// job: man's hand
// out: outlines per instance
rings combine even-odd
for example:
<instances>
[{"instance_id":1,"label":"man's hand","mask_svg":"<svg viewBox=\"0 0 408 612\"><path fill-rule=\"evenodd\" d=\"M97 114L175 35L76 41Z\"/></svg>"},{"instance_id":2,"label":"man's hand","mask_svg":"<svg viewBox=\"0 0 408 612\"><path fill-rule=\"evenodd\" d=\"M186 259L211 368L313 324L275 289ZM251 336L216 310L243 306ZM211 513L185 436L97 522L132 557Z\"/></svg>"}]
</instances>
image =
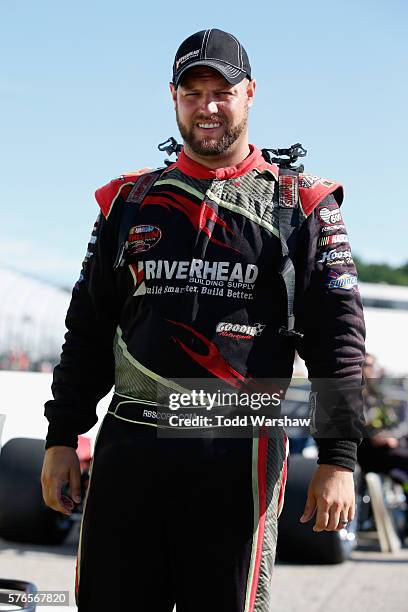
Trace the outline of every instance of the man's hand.
<instances>
[{"instance_id":1,"label":"man's hand","mask_svg":"<svg viewBox=\"0 0 408 612\"><path fill-rule=\"evenodd\" d=\"M383 433L380 433L373 436L370 440L371 444L375 447L379 447L386 446L390 448L395 448L399 446L399 441L397 438L389 436Z\"/></svg>"},{"instance_id":2,"label":"man's hand","mask_svg":"<svg viewBox=\"0 0 408 612\"><path fill-rule=\"evenodd\" d=\"M355 508L355 494L353 474L351 470L337 465L321 464L317 468L309 486L307 499L303 515L299 521L303 523L309 521L313 516L317 510L316 520L313 531L333 531L345 528L341 521L349 522L354 518Z\"/></svg>"},{"instance_id":3,"label":"man's hand","mask_svg":"<svg viewBox=\"0 0 408 612\"><path fill-rule=\"evenodd\" d=\"M46 505L55 510L69 516L71 515L75 505L81 502L81 476L79 460L74 448L63 446L54 446L46 450L42 470L41 478L43 497ZM69 484L69 497L61 494L61 489L65 484Z\"/></svg>"}]
</instances>

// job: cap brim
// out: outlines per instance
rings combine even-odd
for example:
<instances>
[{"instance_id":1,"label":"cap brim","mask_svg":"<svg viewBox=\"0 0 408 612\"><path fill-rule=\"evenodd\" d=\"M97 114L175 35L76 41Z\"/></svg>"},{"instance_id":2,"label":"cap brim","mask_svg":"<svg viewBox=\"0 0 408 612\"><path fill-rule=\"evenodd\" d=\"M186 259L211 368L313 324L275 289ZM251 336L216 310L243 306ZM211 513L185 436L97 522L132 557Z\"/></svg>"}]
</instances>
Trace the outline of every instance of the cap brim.
<instances>
[{"instance_id":1,"label":"cap brim","mask_svg":"<svg viewBox=\"0 0 408 612\"><path fill-rule=\"evenodd\" d=\"M174 87L178 86L181 78L186 72L192 68L199 66L208 66L218 71L229 83L234 85L239 83L247 76L246 72L222 62L214 60L199 60L195 62L191 62L179 71L177 73L173 81Z\"/></svg>"}]
</instances>

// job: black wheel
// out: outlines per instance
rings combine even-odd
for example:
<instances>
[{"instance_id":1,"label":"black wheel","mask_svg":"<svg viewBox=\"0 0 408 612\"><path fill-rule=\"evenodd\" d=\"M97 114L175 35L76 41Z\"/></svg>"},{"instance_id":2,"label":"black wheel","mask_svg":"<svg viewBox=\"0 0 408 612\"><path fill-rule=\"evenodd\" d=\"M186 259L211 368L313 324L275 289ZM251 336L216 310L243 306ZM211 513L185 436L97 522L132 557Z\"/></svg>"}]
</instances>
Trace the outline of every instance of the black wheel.
<instances>
[{"instance_id":1,"label":"black wheel","mask_svg":"<svg viewBox=\"0 0 408 612\"><path fill-rule=\"evenodd\" d=\"M61 544L68 534L73 524L72 519L52 510L46 506L42 498L41 483L41 472L44 454L44 440L21 438L15 438L6 443L0 454L0 537L17 542L40 544Z\"/></svg>"},{"instance_id":2,"label":"black wheel","mask_svg":"<svg viewBox=\"0 0 408 612\"><path fill-rule=\"evenodd\" d=\"M27 600L30 596L34 597L38 593L36 586L31 583L19 580L5 579L0 579L0 604L6 604L5 608L0 608L2 610L10 609L9 600L9 594L12 593L15 595L26 596ZM18 610L23 609L27 612L35 612L36 608L36 604L34 603L24 601L24 597L22 597L23 601L19 598L13 605L13 610Z\"/></svg>"},{"instance_id":3,"label":"black wheel","mask_svg":"<svg viewBox=\"0 0 408 612\"><path fill-rule=\"evenodd\" d=\"M288 477L286 486L284 507L279 521L278 528L277 556L278 560L300 564L332 564L341 563L348 559L356 544L357 516L357 510L354 520L344 529L338 532L314 532L312 528L314 524L314 518L307 523L300 523L299 519L303 512L307 496L307 492L310 481L316 468L316 459L303 457L302 455L294 455L289 458L288 465ZM357 467L355 476L358 477ZM355 505L358 506L358 499Z\"/></svg>"}]
</instances>

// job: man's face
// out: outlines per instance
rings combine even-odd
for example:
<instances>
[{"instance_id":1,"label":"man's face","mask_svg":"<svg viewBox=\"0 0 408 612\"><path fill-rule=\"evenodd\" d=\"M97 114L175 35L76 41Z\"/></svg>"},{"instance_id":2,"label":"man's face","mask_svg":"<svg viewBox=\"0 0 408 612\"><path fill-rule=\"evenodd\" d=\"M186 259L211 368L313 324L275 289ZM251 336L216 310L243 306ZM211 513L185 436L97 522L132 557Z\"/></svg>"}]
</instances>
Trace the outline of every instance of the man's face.
<instances>
[{"instance_id":1,"label":"man's face","mask_svg":"<svg viewBox=\"0 0 408 612\"><path fill-rule=\"evenodd\" d=\"M230 150L234 144L247 139L247 127L248 109L252 105L256 82L245 79L236 85L231 85L218 71L205 67L196 67L187 71L177 89L171 84L171 90L176 112L176 119L180 133L185 143L197 154L203 156L221 156Z\"/></svg>"}]
</instances>

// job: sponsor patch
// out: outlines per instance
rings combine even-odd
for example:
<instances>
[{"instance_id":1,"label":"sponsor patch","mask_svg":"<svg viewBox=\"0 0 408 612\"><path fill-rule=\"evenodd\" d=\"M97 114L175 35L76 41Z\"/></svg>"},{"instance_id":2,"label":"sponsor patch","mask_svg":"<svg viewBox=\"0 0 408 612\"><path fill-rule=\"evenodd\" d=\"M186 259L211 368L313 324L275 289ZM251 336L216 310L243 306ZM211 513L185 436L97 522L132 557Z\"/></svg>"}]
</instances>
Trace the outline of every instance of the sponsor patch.
<instances>
[{"instance_id":1,"label":"sponsor patch","mask_svg":"<svg viewBox=\"0 0 408 612\"><path fill-rule=\"evenodd\" d=\"M325 267L332 267L337 266L348 265L353 263L353 260L349 259L341 259L337 260L329 261L325 263Z\"/></svg>"},{"instance_id":2,"label":"sponsor patch","mask_svg":"<svg viewBox=\"0 0 408 612\"><path fill-rule=\"evenodd\" d=\"M229 337L240 340L244 340L251 339L256 336L260 336L266 324L256 323L252 325L227 322L221 322L217 324L216 330L217 334L225 337Z\"/></svg>"},{"instance_id":3,"label":"sponsor patch","mask_svg":"<svg viewBox=\"0 0 408 612\"><path fill-rule=\"evenodd\" d=\"M144 260L145 280L155 280L159 279L168 280L182 280L210 282L216 282L221 283L226 282L231 283L231 288L246 289L255 284L256 279L258 275L258 266L255 264L247 264L239 262L211 261L194 258L190 261L166 260Z\"/></svg>"},{"instance_id":4,"label":"sponsor patch","mask_svg":"<svg viewBox=\"0 0 408 612\"><path fill-rule=\"evenodd\" d=\"M336 225L324 226L322 226L320 231L325 233L332 232L339 230L343 230L343 232L346 228L345 225L338 225L334 224Z\"/></svg>"},{"instance_id":5,"label":"sponsor patch","mask_svg":"<svg viewBox=\"0 0 408 612\"><path fill-rule=\"evenodd\" d=\"M284 208L292 208L296 207L297 201L297 177L293 176L285 175L281 175L279 178L279 205Z\"/></svg>"},{"instance_id":6,"label":"sponsor patch","mask_svg":"<svg viewBox=\"0 0 408 612\"><path fill-rule=\"evenodd\" d=\"M339 263L353 263L352 255L350 250L338 251L334 249L332 250L323 252L321 259L318 260L318 263L324 263L322 264L332 265L332 262Z\"/></svg>"},{"instance_id":7,"label":"sponsor patch","mask_svg":"<svg viewBox=\"0 0 408 612\"><path fill-rule=\"evenodd\" d=\"M341 243L348 243L348 235L346 234L335 234L331 235L322 237L318 240L318 247Z\"/></svg>"},{"instance_id":8,"label":"sponsor patch","mask_svg":"<svg viewBox=\"0 0 408 612\"><path fill-rule=\"evenodd\" d=\"M309 174L302 174L300 178L299 186L304 188L308 188L312 187L312 185L321 180L320 177Z\"/></svg>"},{"instance_id":9,"label":"sponsor patch","mask_svg":"<svg viewBox=\"0 0 408 612\"><path fill-rule=\"evenodd\" d=\"M162 235L161 229L159 227L151 225L140 225L130 228L128 238L128 254L133 255L147 251L157 245Z\"/></svg>"},{"instance_id":10,"label":"sponsor patch","mask_svg":"<svg viewBox=\"0 0 408 612\"><path fill-rule=\"evenodd\" d=\"M357 286L358 280L356 276L349 273L345 273L339 274L332 270L330 271L328 280L326 283L326 287L330 290L334 289L351 290Z\"/></svg>"},{"instance_id":11,"label":"sponsor patch","mask_svg":"<svg viewBox=\"0 0 408 612\"><path fill-rule=\"evenodd\" d=\"M135 262L129 262L129 268L134 280L136 297L146 294L157 295L166 293L176 295L192 293L197 293L208 297L212 296L243 300L254 300L253 292L258 274L258 268L256 264L247 264L239 262L213 261L197 259L195 258L189 261L150 259L141 260L139 256ZM251 333L250 327L254 327L260 332L259 324L247 325L246 333ZM182 283L178 281L187 281Z\"/></svg>"},{"instance_id":12,"label":"sponsor patch","mask_svg":"<svg viewBox=\"0 0 408 612\"><path fill-rule=\"evenodd\" d=\"M329 188L336 183L327 179L322 179L321 184L328 188Z\"/></svg>"},{"instance_id":13,"label":"sponsor patch","mask_svg":"<svg viewBox=\"0 0 408 612\"><path fill-rule=\"evenodd\" d=\"M319 215L320 219L327 225L335 224L342 221L340 210L338 208L332 209L332 210L326 207L320 208Z\"/></svg>"}]
</instances>

